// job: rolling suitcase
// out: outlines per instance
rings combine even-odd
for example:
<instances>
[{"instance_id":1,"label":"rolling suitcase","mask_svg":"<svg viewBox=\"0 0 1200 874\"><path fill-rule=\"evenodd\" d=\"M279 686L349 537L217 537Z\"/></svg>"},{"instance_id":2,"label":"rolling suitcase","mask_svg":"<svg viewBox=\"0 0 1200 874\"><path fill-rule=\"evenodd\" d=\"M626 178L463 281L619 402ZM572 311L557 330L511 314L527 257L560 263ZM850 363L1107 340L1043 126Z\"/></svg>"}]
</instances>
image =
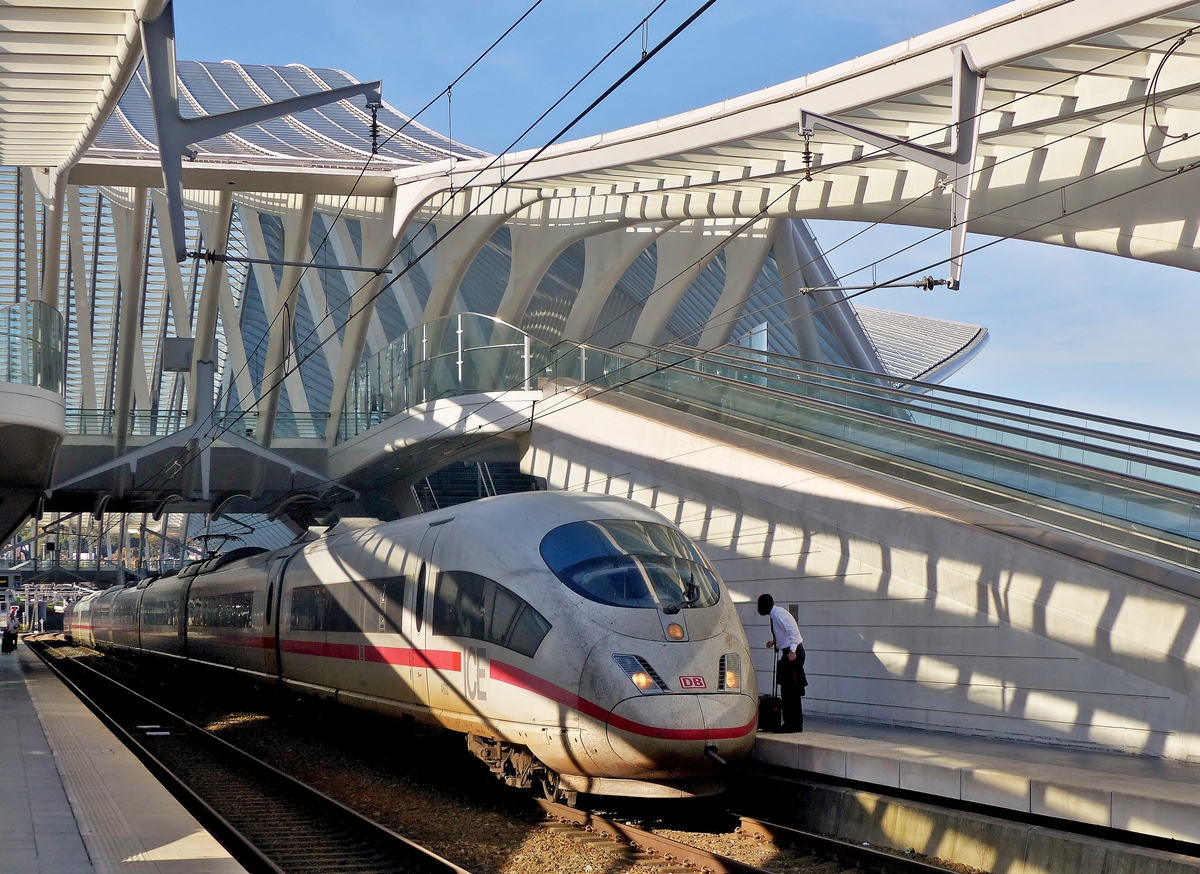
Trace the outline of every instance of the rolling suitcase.
<instances>
[{"instance_id":1,"label":"rolling suitcase","mask_svg":"<svg viewBox=\"0 0 1200 874\"><path fill-rule=\"evenodd\" d=\"M773 649L772 682L771 694L760 696L758 716L758 730L766 732L777 732L782 726L782 711L783 703L781 698L776 695L776 666Z\"/></svg>"}]
</instances>

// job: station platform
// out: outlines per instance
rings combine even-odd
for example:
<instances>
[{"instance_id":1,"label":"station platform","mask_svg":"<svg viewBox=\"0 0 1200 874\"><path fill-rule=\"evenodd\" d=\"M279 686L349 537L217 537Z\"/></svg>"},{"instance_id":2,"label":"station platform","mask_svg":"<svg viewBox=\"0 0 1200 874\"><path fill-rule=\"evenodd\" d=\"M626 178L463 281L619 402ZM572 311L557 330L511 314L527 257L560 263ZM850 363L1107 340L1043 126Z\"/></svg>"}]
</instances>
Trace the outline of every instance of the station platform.
<instances>
[{"instance_id":1,"label":"station platform","mask_svg":"<svg viewBox=\"0 0 1200 874\"><path fill-rule=\"evenodd\" d=\"M956 800L1009 810L1200 844L1200 765L1011 741L960 736L948 733L838 722L806 716L803 734L758 734L754 755L757 761L777 767L869 784L884 795L888 789L901 789L937 798Z\"/></svg>"},{"instance_id":2,"label":"station platform","mask_svg":"<svg viewBox=\"0 0 1200 874\"><path fill-rule=\"evenodd\" d=\"M244 870L90 710L22 643L14 654L0 656L0 870L36 874L108 874L112 872L159 872L163 874L244 874Z\"/></svg>"}]
</instances>

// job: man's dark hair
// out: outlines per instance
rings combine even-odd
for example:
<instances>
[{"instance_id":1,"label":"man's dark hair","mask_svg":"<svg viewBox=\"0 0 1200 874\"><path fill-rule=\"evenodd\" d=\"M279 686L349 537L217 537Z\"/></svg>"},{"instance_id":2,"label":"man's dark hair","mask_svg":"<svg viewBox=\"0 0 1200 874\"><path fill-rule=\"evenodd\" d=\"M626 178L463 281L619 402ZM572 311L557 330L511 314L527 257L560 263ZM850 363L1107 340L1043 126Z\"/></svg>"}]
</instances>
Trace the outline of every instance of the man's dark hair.
<instances>
[{"instance_id":1,"label":"man's dark hair","mask_svg":"<svg viewBox=\"0 0 1200 874\"><path fill-rule=\"evenodd\" d=\"M764 594L759 596L757 604L757 611L759 615L765 615L769 614L774 605L773 597L769 594Z\"/></svg>"}]
</instances>

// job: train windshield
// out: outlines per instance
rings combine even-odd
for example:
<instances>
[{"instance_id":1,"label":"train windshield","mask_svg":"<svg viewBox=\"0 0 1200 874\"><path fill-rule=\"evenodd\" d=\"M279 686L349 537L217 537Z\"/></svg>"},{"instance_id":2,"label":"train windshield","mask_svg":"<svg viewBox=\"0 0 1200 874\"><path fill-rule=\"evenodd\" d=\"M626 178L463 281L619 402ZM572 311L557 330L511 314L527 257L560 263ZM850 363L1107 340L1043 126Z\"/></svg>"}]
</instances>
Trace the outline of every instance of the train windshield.
<instances>
[{"instance_id":1,"label":"train windshield","mask_svg":"<svg viewBox=\"0 0 1200 874\"><path fill-rule=\"evenodd\" d=\"M661 609L669 614L687 608L709 607L719 602L720 590L717 579L693 545L677 531L665 525L633 520L595 520L571 523L552 530L542 540L540 551L548 566L567 587L590 600L611 606Z\"/></svg>"}]
</instances>

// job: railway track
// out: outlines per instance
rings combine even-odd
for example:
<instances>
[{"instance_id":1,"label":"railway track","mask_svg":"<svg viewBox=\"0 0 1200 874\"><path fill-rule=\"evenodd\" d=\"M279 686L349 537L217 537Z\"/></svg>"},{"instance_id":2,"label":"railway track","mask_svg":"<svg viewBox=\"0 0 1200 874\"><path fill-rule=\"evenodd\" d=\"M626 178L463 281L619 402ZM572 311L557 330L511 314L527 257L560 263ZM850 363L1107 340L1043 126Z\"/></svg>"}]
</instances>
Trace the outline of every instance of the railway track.
<instances>
[{"instance_id":1,"label":"railway track","mask_svg":"<svg viewBox=\"0 0 1200 874\"><path fill-rule=\"evenodd\" d=\"M770 874L766 869L728 858L620 821L606 818L560 804L539 800L538 804L548 815L568 828L579 829L599 840L609 840L622 844L633 852L626 855L631 861L659 866L656 871L673 874ZM793 849L842 866L841 870L863 870L887 874L945 874L947 869L921 861L811 833L742 816L737 832L746 837Z\"/></svg>"},{"instance_id":2,"label":"railway track","mask_svg":"<svg viewBox=\"0 0 1200 874\"><path fill-rule=\"evenodd\" d=\"M465 870L315 789L300 782L78 660L52 657L45 646L32 642L31 649L162 779L250 871L280 874L471 874Z\"/></svg>"},{"instance_id":3,"label":"railway track","mask_svg":"<svg viewBox=\"0 0 1200 874\"><path fill-rule=\"evenodd\" d=\"M274 872L387 872L430 871L466 872L331 797L301 782L122 683L122 679L159 696L135 679L113 677L82 659L55 654L55 647L29 642L47 664L142 757L160 778L191 800L191 808L217 833L249 869ZM647 868L657 874L750 874L770 871L639 827L640 820L607 817L536 799L536 803L548 819L538 827L615 858L616 866L596 870L621 871ZM743 838L794 850L799 859L777 858L770 864L773 870L828 873L854 869L907 874L947 870L920 861L741 816L737 831ZM313 807L296 815L297 795ZM326 788L351 803L356 802L331 786ZM728 832L738 817L716 830ZM390 853L379 851L380 844L392 846Z\"/></svg>"}]
</instances>

